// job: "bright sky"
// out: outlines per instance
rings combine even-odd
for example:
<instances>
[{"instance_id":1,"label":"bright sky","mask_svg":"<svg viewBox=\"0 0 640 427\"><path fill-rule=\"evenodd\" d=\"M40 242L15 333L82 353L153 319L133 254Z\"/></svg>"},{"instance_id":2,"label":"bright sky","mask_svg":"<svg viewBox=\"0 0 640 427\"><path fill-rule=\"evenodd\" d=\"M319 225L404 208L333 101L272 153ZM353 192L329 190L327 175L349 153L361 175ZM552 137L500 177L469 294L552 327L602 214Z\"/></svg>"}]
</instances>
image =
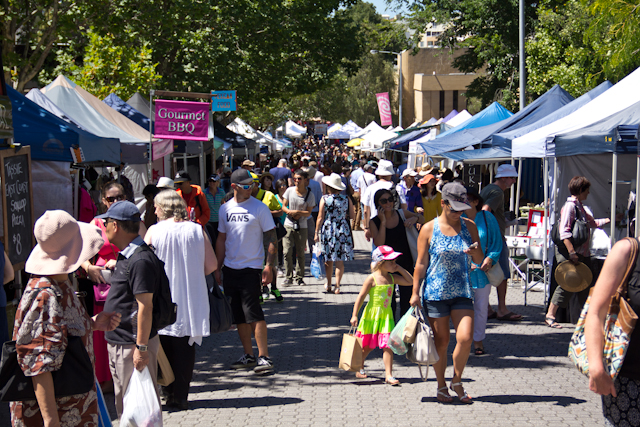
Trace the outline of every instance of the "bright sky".
<instances>
[{"instance_id":1,"label":"bright sky","mask_svg":"<svg viewBox=\"0 0 640 427\"><path fill-rule=\"evenodd\" d=\"M388 7L385 0L364 0L375 5L377 11L381 14L394 15L398 12L403 10L396 10L388 8Z\"/></svg>"}]
</instances>

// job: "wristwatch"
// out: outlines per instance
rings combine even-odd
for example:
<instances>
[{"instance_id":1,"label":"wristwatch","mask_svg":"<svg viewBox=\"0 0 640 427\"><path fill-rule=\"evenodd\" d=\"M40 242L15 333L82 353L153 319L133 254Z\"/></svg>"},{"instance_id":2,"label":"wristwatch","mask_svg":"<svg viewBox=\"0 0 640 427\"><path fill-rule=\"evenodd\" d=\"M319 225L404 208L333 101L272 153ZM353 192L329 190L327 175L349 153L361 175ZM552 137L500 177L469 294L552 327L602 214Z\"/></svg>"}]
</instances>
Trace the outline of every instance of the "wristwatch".
<instances>
[{"instance_id":1,"label":"wristwatch","mask_svg":"<svg viewBox=\"0 0 640 427\"><path fill-rule=\"evenodd\" d=\"M148 345L140 345L136 344L136 348L141 352L147 352L148 350Z\"/></svg>"}]
</instances>

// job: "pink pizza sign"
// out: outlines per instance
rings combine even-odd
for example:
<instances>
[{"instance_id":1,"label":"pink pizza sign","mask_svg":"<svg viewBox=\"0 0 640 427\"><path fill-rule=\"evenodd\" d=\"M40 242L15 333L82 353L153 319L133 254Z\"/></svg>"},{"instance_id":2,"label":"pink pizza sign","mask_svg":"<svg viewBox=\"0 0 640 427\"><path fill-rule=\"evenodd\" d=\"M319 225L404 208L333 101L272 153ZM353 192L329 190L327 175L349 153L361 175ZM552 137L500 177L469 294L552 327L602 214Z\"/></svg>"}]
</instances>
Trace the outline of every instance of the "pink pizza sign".
<instances>
[{"instance_id":1,"label":"pink pizza sign","mask_svg":"<svg viewBox=\"0 0 640 427\"><path fill-rule=\"evenodd\" d=\"M379 110L380 118L382 126L387 126L392 124L391 108L390 104L388 91L384 93L380 93L376 94L377 102Z\"/></svg>"},{"instance_id":2,"label":"pink pizza sign","mask_svg":"<svg viewBox=\"0 0 640 427\"><path fill-rule=\"evenodd\" d=\"M208 134L210 103L182 101L164 100L159 99L155 101L155 108L154 137L164 139L194 140L205 141L209 139Z\"/></svg>"}]
</instances>

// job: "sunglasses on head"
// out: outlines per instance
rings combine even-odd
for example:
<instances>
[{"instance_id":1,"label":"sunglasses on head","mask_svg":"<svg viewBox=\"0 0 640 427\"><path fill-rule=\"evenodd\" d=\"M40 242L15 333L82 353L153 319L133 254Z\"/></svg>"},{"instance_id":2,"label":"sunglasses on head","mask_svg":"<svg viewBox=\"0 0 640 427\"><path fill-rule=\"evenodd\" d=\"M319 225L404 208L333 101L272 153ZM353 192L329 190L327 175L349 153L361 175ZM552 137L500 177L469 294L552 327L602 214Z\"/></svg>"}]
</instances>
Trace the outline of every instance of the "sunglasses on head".
<instances>
[{"instance_id":1,"label":"sunglasses on head","mask_svg":"<svg viewBox=\"0 0 640 427\"><path fill-rule=\"evenodd\" d=\"M117 196L109 197L105 197L105 200L109 202L110 203L112 203L116 201L123 201L125 200L125 196L123 195L119 195Z\"/></svg>"},{"instance_id":2,"label":"sunglasses on head","mask_svg":"<svg viewBox=\"0 0 640 427\"><path fill-rule=\"evenodd\" d=\"M393 202L393 197L389 197L387 198L383 198L379 199L379 202L382 206L382 204L391 203Z\"/></svg>"}]
</instances>

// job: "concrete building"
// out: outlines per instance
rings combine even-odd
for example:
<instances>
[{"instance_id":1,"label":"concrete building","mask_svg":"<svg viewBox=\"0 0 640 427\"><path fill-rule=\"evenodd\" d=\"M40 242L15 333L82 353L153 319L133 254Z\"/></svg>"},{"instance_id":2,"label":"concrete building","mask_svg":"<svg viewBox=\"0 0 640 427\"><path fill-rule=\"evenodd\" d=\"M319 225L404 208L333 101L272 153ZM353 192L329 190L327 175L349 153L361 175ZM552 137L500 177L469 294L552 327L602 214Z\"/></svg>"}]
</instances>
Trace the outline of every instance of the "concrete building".
<instances>
[{"instance_id":1,"label":"concrete building","mask_svg":"<svg viewBox=\"0 0 640 427\"><path fill-rule=\"evenodd\" d=\"M415 121L426 121L432 117L439 118L446 116L453 109L461 111L467 108L467 100L465 93L468 85L481 74L471 73L467 74L461 73L451 65L454 58L464 53L463 49L452 51L426 47L420 49L416 55L412 55L411 51L404 52L402 56L403 90L403 121L402 126L406 127ZM425 42L429 41L433 36L429 38L425 35Z\"/></svg>"}]
</instances>

